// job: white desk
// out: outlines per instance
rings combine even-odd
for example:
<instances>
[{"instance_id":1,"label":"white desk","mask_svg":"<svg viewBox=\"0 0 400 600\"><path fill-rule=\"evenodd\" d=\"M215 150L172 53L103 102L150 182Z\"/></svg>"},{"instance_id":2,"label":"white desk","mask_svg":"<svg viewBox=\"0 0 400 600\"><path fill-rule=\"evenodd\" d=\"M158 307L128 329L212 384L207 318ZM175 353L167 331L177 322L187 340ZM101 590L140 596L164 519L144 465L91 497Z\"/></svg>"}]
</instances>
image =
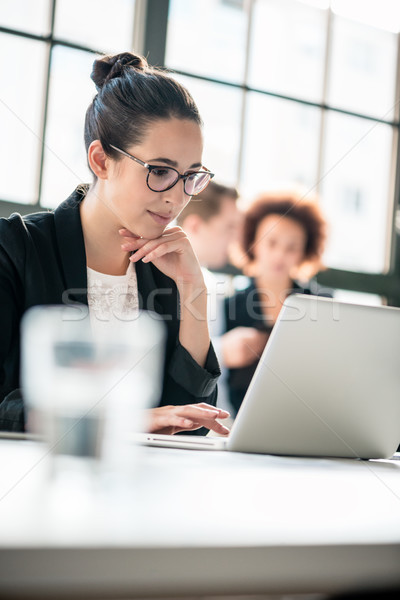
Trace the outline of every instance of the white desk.
<instances>
[{"instance_id":1,"label":"white desk","mask_svg":"<svg viewBox=\"0 0 400 600\"><path fill-rule=\"evenodd\" d=\"M143 448L139 466L133 475L134 491L124 490L111 494L97 492L94 498L80 489L67 490L57 498L43 491L46 463L44 446L34 442L2 440L0 444L0 596L19 593L31 597L60 597L60 585L64 593L110 598L125 597L231 594L335 592L363 587L400 586L400 461L357 461L330 459L309 459L151 448Z\"/></svg>"}]
</instances>

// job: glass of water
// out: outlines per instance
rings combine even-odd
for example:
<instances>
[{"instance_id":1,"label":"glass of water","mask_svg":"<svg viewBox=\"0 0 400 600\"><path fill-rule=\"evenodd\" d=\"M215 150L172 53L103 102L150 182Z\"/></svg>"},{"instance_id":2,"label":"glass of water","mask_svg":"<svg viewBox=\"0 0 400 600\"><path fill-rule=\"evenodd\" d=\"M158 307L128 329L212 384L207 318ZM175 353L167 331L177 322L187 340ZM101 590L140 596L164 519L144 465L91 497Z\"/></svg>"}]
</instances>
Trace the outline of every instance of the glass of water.
<instances>
[{"instance_id":1,"label":"glass of water","mask_svg":"<svg viewBox=\"0 0 400 600\"><path fill-rule=\"evenodd\" d=\"M24 315L21 332L21 383L28 414L28 429L42 435L48 443L56 464L62 464L60 457L79 458L96 469L100 463L112 468L127 461L133 447L132 434L144 428L144 410L153 406L161 394L161 387L164 356L164 328L157 315L143 311L132 321L117 323L99 332L92 329L87 306L39 306L29 309Z\"/></svg>"}]
</instances>

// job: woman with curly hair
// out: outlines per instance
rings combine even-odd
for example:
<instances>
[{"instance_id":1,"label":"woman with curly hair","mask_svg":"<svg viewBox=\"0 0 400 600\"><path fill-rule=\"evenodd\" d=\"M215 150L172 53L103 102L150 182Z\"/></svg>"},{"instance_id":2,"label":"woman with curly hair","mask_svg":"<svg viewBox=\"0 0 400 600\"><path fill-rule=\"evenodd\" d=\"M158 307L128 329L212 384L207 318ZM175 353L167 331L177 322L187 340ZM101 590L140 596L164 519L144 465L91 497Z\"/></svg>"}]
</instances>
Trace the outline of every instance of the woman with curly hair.
<instances>
[{"instance_id":1,"label":"woman with curly hair","mask_svg":"<svg viewBox=\"0 0 400 600\"><path fill-rule=\"evenodd\" d=\"M307 286L302 285L296 280L301 272L307 270L309 275L317 272L322 268L321 258L325 239L326 225L317 203L306 200L296 193L264 193L248 209L245 215L242 244L247 263L246 270L251 276L251 283L246 289L238 291L235 295L227 299L225 304L227 331L224 337L223 351L224 363L229 369L229 389L230 403L236 413L239 409L258 362L286 297L294 293L330 295L322 292L314 282Z\"/></svg>"}]
</instances>

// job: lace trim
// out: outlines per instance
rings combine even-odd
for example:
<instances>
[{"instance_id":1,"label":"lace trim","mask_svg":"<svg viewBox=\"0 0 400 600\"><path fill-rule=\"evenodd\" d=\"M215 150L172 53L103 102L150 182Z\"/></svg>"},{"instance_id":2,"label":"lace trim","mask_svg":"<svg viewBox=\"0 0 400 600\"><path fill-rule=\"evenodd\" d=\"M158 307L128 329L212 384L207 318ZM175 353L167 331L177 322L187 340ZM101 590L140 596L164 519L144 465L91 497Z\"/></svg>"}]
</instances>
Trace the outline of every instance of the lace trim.
<instances>
[{"instance_id":1,"label":"lace trim","mask_svg":"<svg viewBox=\"0 0 400 600\"><path fill-rule=\"evenodd\" d=\"M128 321L136 318L139 310L139 304L136 271L133 264L130 263L126 275L120 276L115 276L99 273L87 267L88 287L88 303L91 316L101 321L122 320Z\"/></svg>"}]
</instances>

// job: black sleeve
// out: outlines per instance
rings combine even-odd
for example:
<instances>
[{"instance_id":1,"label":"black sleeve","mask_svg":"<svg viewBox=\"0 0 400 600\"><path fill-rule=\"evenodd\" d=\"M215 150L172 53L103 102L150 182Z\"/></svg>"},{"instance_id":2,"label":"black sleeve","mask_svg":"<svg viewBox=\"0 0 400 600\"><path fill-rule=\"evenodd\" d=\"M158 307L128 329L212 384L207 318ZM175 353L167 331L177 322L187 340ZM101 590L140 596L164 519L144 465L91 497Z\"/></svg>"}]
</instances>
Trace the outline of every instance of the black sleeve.
<instances>
[{"instance_id":1,"label":"black sleeve","mask_svg":"<svg viewBox=\"0 0 400 600\"><path fill-rule=\"evenodd\" d=\"M168 369L168 378L171 378L181 390L180 397L176 398L174 404L181 405L191 403L190 398L194 401L210 402L214 395L218 378L220 375L219 365L212 344L210 346L207 356L204 369L195 361L187 350L178 342L174 352L169 362Z\"/></svg>"},{"instance_id":2,"label":"black sleeve","mask_svg":"<svg viewBox=\"0 0 400 600\"><path fill-rule=\"evenodd\" d=\"M194 360L190 354L178 341L168 364L164 378L163 391L160 403L160 406L193 404L201 402L205 402L211 405L215 406L217 401L217 381L220 374L220 369L212 344L210 346L204 367L202 367ZM198 435L204 435L209 432L206 428L201 428L191 432L184 432L185 434Z\"/></svg>"},{"instance_id":3,"label":"black sleeve","mask_svg":"<svg viewBox=\"0 0 400 600\"><path fill-rule=\"evenodd\" d=\"M20 321L22 312L23 292L17 262L23 260L24 251L23 244L19 244L13 225L8 219L0 219L0 430L19 431L24 431L24 413L22 396L19 387L19 349Z\"/></svg>"},{"instance_id":4,"label":"black sleeve","mask_svg":"<svg viewBox=\"0 0 400 600\"><path fill-rule=\"evenodd\" d=\"M24 404L21 391L20 389L15 389L4 398L0 404L0 431L4 431L21 432L25 431L25 417Z\"/></svg>"},{"instance_id":5,"label":"black sleeve","mask_svg":"<svg viewBox=\"0 0 400 600\"><path fill-rule=\"evenodd\" d=\"M166 339L165 358L162 395L158 406L193 404L203 402L216 406L217 398L217 381L221 371L211 342L209 348L204 367L201 367L181 344L179 340L180 318L180 305L179 294L175 282L161 272L152 264L146 264L139 261L136 265L139 295L141 302L141 307L161 316L164 321L167 335ZM202 434L206 430L199 430Z\"/></svg>"}]
</instances>

